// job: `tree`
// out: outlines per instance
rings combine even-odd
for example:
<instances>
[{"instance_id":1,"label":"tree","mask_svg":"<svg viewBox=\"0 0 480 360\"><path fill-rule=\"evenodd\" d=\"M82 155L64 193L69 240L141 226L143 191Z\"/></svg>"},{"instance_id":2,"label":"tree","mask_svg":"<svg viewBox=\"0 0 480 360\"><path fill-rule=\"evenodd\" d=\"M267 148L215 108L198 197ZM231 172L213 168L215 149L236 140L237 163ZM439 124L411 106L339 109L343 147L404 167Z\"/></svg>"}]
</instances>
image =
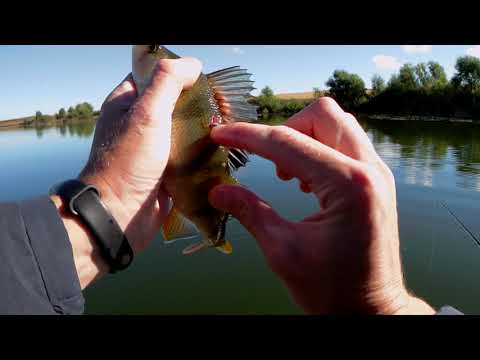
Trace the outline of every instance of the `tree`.
<instances>
[{"instance_id":1,"label":"tree","mask_svg":"<svg viewBox=\"0 0 480 360\"><path fill-rule=\"evenodd\" d=\"M431 83L431 77L427 68L427 65L424 63L419 63L415 68L415 72L417 79L418 84L423 88L425 89L429 87Z\"/></svg>"},{"instance_id":2,"label":"tree","mask_svg":"<svg viewBox=\"0 0 480 360\"><path fill-rule=\"evenodd\" d=\"M375 96L376 96L385 90L385 83L384 79L380 76L376 74L374 75L373 76L371 81L372 85L372 95Z\"/></svg>"},{"instance_id":3,"label":"tree","mask_svg":"<svg viewBox=\"0 0 480 360\"><path fill-rule=\"evenodd\" d=\"M268 98L274 96L273 90L268 86L264 87L261 91L261 95Z\"/></svg>"},{"instance_id":4,"label":"tree","mask_svg":"<svg viewBox=\"0 0 480 360\"><path fill-rule=\"evenodd\" d=\"M58 118L64 118L66 116L66 112L64 108L61 108L58 113Z\"/></svg>"},{"instance_id":5,"label":"tree","mask_svg":"<svg viewBox=\"0 0 480 360\"><path fill-rule=\"evenodd\" d=\"M357 106L365 95L365 85L362 79L358 75L349 73L343 70L335 70L332 76L328 80L326 84L330 89L329 91L332 96L344 106L348 108Z\"/></svg>"},{"instance_id":6,"label":"tree","mask_svg":"<svg viewBox=\"0 0 480 360\"><path fill-rule=\"evenodd\" d=\"M430 73L431 81L431 87L434 88L444 88L448 85L448 80L444 69L439 63L432 61L431 60L428 64L428 68Z\"/></svg>"},{"instance_id":7,"label":"tree","mask_svg":"<svg viewBox=\"0 0 480 360\"><path fill-rule=\"evenodd\" d=\"M431 61L428 63L422 63L418 64L415 68L415 72L417 80L417 85L421 87L424 90L429 91L433 89L439 89L443 88L447 85L448 81L445 72L443 68L440 64L436 62Z\"/></svg>"},{"instance_id":8,"label":"tree","mask_svg":"<svg viewBox=\"0 0 480 360\"><path fill-rule=\"evenodd\" d=\"M456 72L452 79L452 84L457 88L462 88L471 93L472 93L480 88L480 59L472 56L464 56L458 58L455 66Z\"/></svg>"},{"instance_id":9,"label":"tree","mask_svg":"<svg viewBox=\"0 0 480 360\"><path fill-rule=\"evenodd\" d=\"M266 112L275 113L280 111L282 107L281 100L274 96L273 90L270 87L266 86L261 90L261 94L257 99L260 109L262 112Z\"/></svg>"},{"instance_id":10,"label":"tree","mask_svg":"<svg viewBox=\"0 0 480 360\"><path fill-rule=\"evenodd\" d=\"M313 89L313 96L314 98L318 98L322 96L322 93L320 89L321 88L315 87Z\"/></svg>"},{"instance_id":11,"label":"tree","mask_svg":"<svg viewBox=\"0 0 480 360\"><path fill-rule=\"evenodd\" d=\"M43 115L40 111L36 111L35 116L35 121L39 121L43 120Z\"/></svg>"},{"instance_id":12,"label":"tree","mask_svg":"<svg viewBox=\"0 0 480 360\"><path fill-rule=\"evenodd\" d=\"M92 105L87 102L83 102L85 103L77 104L75 108L75 113L78 117L83 118L88 118L93 116L93 112L94 110Z\"/></svg>"},{"instance_id":13,"label":"tree","mask_svg":"<svg viewBox=\"0 0 480 360\"><path fill-rule=\"evenodd\" d=\"M75 117L75 111L73 107L71 106L70 106L67 111L68 117L68 118L72 118Z\"/></svg>"},{"instance_id":14,"label":"tree","mask_svg":"<svg viewBox=\"0 0 480 360\"><path fill-rule=\"evenodd\" d=\"M415 72L415 68L410 64L404 64L400 69L399 73L398 80L402 89L405 90L413 90L417 88L419 84L418 83L417 78Z\"/></svg>"}]
</instances>

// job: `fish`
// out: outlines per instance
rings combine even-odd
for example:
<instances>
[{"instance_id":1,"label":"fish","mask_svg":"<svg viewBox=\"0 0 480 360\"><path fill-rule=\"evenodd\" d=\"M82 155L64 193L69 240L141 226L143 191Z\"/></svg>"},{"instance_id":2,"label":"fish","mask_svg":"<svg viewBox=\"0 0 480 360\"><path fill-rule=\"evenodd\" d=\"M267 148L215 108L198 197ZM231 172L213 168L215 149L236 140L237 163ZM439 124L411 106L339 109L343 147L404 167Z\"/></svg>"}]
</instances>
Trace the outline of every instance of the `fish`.
<instances>
[{"instance_id":1,"label":"fish","mask_svg":"<svg viewBox=\"0 0 480 360\"><path fill-rule=\"evenodd\" d=\"M206 74L202 73L192 87L182 91L175 105L172 117L170 154L162 180L162 185L172 200L172 207L162 227L164 242L169 243L182 239L190 239L201 236L201 240L193 243L182 251L183 255L190 255L204 249L214 248L225 254L231 254L233 250L232 245L226 238L226 226L231 215L212 206L208 200L209 191L218 184L240 184L233 175L240 168L245 166L249 159L246 151L222 146L213 142L210 137L210 131L214 126L235 122L254 122L258 118L256 106L248 102L254 89L250 73L239 66L233 66ZM132 75L138 94L141 95L150 82L156 64L159 59L176 59L180 57L162 45L132 45Z\"/></svg>"}]
</instances>

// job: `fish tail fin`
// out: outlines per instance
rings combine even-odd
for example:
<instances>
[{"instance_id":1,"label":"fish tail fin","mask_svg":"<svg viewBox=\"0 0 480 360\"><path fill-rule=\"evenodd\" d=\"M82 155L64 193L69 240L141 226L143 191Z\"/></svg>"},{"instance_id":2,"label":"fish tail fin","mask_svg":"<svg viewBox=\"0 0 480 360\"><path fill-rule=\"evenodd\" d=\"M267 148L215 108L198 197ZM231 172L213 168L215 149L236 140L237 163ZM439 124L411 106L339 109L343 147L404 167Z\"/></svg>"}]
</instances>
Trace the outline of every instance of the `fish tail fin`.
<instances>
[{"instance_id":1,"label":"fish tail fin","mask_svg":"<svg viewBox=\"0 0 480 360\"><path fill-rule=\"evenodd\" d=\"M217 104L222 117L221 122L227 123L230 122L249 122L256 121L258 117L257 111L257 107L248 101L251 97L250 92L256 88L252 86L254 82L250 80L251 74L245 69L236 66L217 71L207 74L207 78L217 100ZM229 148L228 165L231 172L232 172L245 165L248 161L248 155L244 150Z\"/></svg>"},{"instance_id":2,"label":"fish tail fin","mask_svg":"<svg viewBox=\"0 0 480 360\"><path fill-rule=\"evenodd\" d=\"M166 219L162 228L162 232L166 243L170 243L180 239L189 238L193 237L198 236L199 232L195 225L186 219L174 206L170 211Z\"/></svg>"}]
</instances>

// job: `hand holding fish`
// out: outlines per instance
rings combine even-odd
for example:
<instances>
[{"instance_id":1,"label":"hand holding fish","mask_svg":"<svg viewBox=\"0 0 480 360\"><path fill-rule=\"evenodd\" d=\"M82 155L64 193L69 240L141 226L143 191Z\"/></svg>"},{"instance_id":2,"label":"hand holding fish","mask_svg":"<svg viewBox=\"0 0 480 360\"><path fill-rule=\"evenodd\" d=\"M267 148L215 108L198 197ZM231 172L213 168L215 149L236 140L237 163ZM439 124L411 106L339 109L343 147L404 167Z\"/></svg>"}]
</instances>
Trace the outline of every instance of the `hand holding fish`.
<instances>
[{"instance_id":1,"label":"hand holding fish","mask_svg":"<svg viewBox=\"0 0 480 360\"><path fill-rule=\"evenodd\" d=\"M240 186L219 185L210 192L210 202L216 207L230 213L237 218L257 240L271 268L284 282L296 302L308 313L434 314L434 310L423 301L409 294L405 288L401 266L394 177L389 169L376 152L367 135L352 115L344 112L331 98L322 98L294 116L283 126L270 126L255 124L238 123L215 127L211 134L212 139L222 145L247 150L273 161L277 167L277 175L283 180L298 179L301 190L317 196L321 210L299 222L288 221L252 192Z\"/></svg>"},{"instance_id":2,"label":"hand holding fish","mask_svg":"<svg viewBox=\"0 0 480 360\"><path fill-rule=\"evenodd\" d=\"M81 180L96 186L102 195L102 199L110 210L129 240L135 252L140 252L149 244L158 233L169 209L169 198L160 185L163 174L168 161L170 146L170 131L172 114L175 104L183 89L190 88L200 74L201 64L198 60L189 58L174 60L166 59L158 62L150 82L145 85L145 90L140 97L130 75L115 88L102 105L101 114L98 120L89 160L80 175ZM79 227L72 219L63 220L71 239L78 273L83 288L106 269L95 248L95 242L86 235L78 237Z\"/></svg>"}]
</instances>

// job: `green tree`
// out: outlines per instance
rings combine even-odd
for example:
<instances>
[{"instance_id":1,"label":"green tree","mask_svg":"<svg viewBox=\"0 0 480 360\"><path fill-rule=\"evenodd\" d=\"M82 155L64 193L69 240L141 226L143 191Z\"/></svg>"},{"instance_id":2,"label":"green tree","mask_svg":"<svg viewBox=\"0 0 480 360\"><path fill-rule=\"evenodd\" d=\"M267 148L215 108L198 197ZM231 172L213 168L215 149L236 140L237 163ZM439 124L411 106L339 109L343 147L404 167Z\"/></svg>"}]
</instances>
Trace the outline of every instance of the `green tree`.
<instances>
[{"instance_id":1,"label":"green tree","mask_svg":"<svg viewBox=\"0 0 480 360\"><path fill-rule=\"evenodd\" d=\"M385 83L384 79L380 76L376 74L374 75L373 76L371 81L372 85L372 95L375 96L376 96L385 90Z\"/></svg>"},{"instance_id":2,"label":"green tree","mask_svg":"<svg viewBox=\"0 0 480 360\"><path fill-rule=\"evenodd\" d=\"M419 63L415 68L415 72L417 79L418 84L423 88L425 89L429 87L431 83L431 78L426 64L424 63Z\"/></svg>"},{"instance_id":3,"label":"green tree","mask_svg":"<svg viewBox=\"0 0 480 360\"><path fill-rule=\"evenodd\" d=\"M471 93L480 88L480 59L472 56L464 56L458 58L455 66L456 72L452 79L452 84L457 88L462 88Z\"/></svg>"},{"instance_id":4,"label":"green tree","mask_svg":"<svg viewBox=\"0 0 480 360\"><path fill-rule=\"evenodd\" d=\"M65 118L66 114L66 112L64 108L61 108L58 113L58 118Z\"/></svg>"},{"instance_id":5,"label":"green tree","mask_svg":"<svg viewBox=\"0 0 480 360\"><path fill-rule=\"evenodd\" d=\"M417 85L421 87L424 90L429 91L433 89L440 89L445 87L448 83L447 77L445 72L443 68L440 64L436 62L431 61L428 63L422 63L418 64L415 68L415 72L417 79Z\"/></svg>"},{"instance_id":6,"label":"green tree","mask_svg":"<svg viewBox=\"0 0 480 360\"><path fill-rule=\"evenodd\" d=\"M70 106L67 111L67 114L68 118L72 118L75 117L76 113L75 115L75 111L73 107L71 106Z\"/></svg>"},{"instance_id":7,"label":"green tree","mask_svg":"<svg viewBox=\"0 0 480 360\"><path fill-rule=\"evenodd\" d=\"M440 88L444 88L447 86L448 82L447 76L443 67L438 62L430 61L428 64L429 74L430 72L431 83L431 87L439 89Z\"/></svg>"},{"instance_id":8,"label":"green tree","mask_svg":"<svg viewBox=\"0 0 480 360\"><path fill-rule=\"evenodd\" d=\"M85 103L78 104L76 105L75 110L76 115L80 118L89 118L93 116L93 112L94 110L92 105L87 102L83 102Z\"/></svg>"},{"instance_id":9,"label":"green tree","mask_svg":"<svg viewBox=\"0 0 480 360\"><path fill-rule=\"evenodd\" d=\"M261 90L261 96L268 98L273 97L274 95L273 91L268 85Z\"/></svg>"},{"instance_id":10,"label":"green tree","mask_svg":"<svg viewBox=\"0 0 480 360\"><path fill-rule=\"evenodd\" d=\"M326 85L330 88L329 90L330 94L345 107L349 108L357 106L365 96L365 85L362 79L358 75L349 73L343 70L335 70L332 76L327 80Z\"/></svg>"},{"instance_id":11,"label":"green tree","mask_svg":"<svg viewBox=\"0 0 480 360\"><path fill-rule=\"evenodd\" d=\"M398 80L402 89L407 91L410 90L415 90L418 86L419 85L417 79L414 66L410 64L404 64L400 69L398 77Z\"/></svg>"},{"instance_id":12,"label":"green tree","mask_svg":"<svg viewBox=\"0 0 480 360\"><path fill-rule=\"evenodd\" d=\"M322 93L320 89L321 88L315 87L313 89L313 96L314 98L318 98L322 96Z\"/></svg>"},{"instance_id":13,"label":"green tree","mask_svg":"<svg viewBox=\"0 0 480 360\"><path fill-rule=\"evenodd\" d=\"M282 105L280 99L274 96L273 90L267 86L261 90L261 95L257 99L258 104L261 112L272 113L276 113L282 111Z\"/></svg>"}]
</instances>

